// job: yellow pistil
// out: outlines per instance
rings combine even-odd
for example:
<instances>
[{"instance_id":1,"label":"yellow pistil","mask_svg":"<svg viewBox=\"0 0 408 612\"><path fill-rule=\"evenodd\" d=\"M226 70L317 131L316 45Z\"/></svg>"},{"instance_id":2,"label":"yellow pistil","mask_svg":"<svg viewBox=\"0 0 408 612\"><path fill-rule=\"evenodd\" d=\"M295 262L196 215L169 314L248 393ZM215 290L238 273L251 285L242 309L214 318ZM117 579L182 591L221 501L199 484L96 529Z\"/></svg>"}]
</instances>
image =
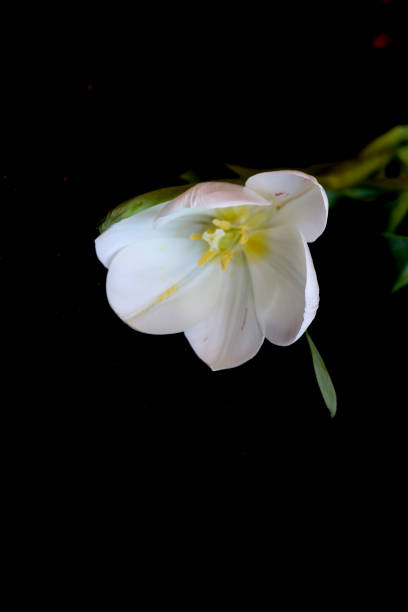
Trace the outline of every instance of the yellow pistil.
<instances>
[{"instance_id":1,"label":"yellow pistil","mask_svg":"<svg viewBox=\"0 0 408 612\"><path fill-rule=\"evenodd\" d=\"M199 260L197 265L200 266L202 266L212 259L217 255L219 251L217 250L213 250L215 251L208 250L207 252L203 254Z\"/></svg>"},{"instance_id":2,"label":"yellow pistil","mask_svg":"<svg viewBox=\"0 0 408 612\"><path fill-rule=\"evenodd\" d=\"M191 234L190 238L194 240L202 240L208 243L208 249L200 258L198 262L198 266L202 266L216 257L218 257L223 271L227 269L235 254L239 250L243 247L253 256L262 250L263 245L256 240L252 239L253 231L258 224L264 221L265 212L257 210L250 214L248 207L228 207L230 208L217 210L217 216L210 221L212 225L201 234Z\"/></svg>"},{"instance_id":3,"label":"yellow pistil","mask_svg":"<svg viewBox=\"0 0 408 612\"><path fill-rule=\"evenodd\" d=\"M219 228L212 230L208 230L202 234L202 239L207 242L209 246L211 251L219 251L219 245L220 241L225 235L224 230Z\"/></svg>"},{"instance_id":4,"label":"yellow pistil","mask_svg":"<svg viewBox=\"0 0 408 612\"><path fill-rule=\"evenodd\" d=\"M212 223L217 227L222 229L223 230L228 231L231 227L231 223L228 221L215 218L215 219L212 220Z\"/></svg>"},{"instance_id":5,"label":"yellow pistil","mask_svg":"<svg viewBox=\"0 0 408 612\"><path fill-rule=\"evenodd\" d=\"M226 252L221 258L221 266L223 270L225 270L229 267L228 266L234 255L235 254L231 251Z\"/></svg>"}]
</instances>

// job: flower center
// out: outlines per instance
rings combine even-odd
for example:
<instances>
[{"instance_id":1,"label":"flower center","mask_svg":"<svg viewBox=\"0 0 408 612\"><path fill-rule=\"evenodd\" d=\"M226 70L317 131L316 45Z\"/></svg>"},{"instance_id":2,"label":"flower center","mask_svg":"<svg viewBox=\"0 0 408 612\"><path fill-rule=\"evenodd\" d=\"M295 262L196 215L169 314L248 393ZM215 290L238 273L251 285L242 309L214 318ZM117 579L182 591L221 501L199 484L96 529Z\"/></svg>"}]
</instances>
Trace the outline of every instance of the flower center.
<instances>
[{"instance_id":1,"label":"flower center","mask_svg":"<svg viewBox=\"0 0 408 612\"><path fill-rule=\"evenodd\" d=\"M220 256L222 269L226 270L233 257L241 245L245 245L248 241L248 227L241 222L246 220L248 214L233 215L237 217L233 220L214 218L211 222L213 226L201 234L191 234L190 238L195 240L200 238L209 244L209 248L198 261L198 266L202 266L217 256ZM237 223L232 222L237 220Z\"/></svg>"}]
</instances>

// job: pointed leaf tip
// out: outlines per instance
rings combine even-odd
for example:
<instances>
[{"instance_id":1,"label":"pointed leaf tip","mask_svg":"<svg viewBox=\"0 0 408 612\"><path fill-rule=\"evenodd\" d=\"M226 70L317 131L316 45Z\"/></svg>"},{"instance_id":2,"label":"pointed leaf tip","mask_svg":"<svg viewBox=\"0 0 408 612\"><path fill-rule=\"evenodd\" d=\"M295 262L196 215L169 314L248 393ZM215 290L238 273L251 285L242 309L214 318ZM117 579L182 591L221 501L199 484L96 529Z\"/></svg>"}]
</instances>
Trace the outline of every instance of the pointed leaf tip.
<instances>
[{"instance_id":1,"label":"pointed leaf tip","mask_svg":"<svg viewBox=\"0 0 408 612\"><path fill-rule=\"evenodd\" d=\"M395 231L402 222L408 213L408 191L402 191L395 202L393 207L391 211L388 223L387 232L391 233Z\"/></svg>"},{"instance_id":2,"label":"pointed leaf tip","mask_svg":"<svg viewBox=\"0 0 408 612\"><path fill-rule=\"evenodd\" d=\"M241 178L241 179L246 180L255 174L262 172L262 170L244 167L226 163L225 166L227 167Z\"/></svg>"},{"instance_id":3,"label":"pointed leaf tip","mask_svg":"<svg viewBox=\"0 0 408 612\"><path fill-rule=\"evenodd\" d=\"M337 408L337 398L335 389L327 369L321 356L311 338L309 334L306 331L306 336L312 356L313 364L316 377L321 393L332 418L335 416Z\"/></svg>"},{"instance_id":4,"label":"pointed leaf tip","mask_svg":"<svg viewBox=\"0 0 408 612\"><path fill-rule=\"evenodd\" d=\"M382 235L387 239L389 247L394 258L398 273L398 277L392 289L392 293L394 293L403 287L407 286L408 282L408 236L400 235L386 232Z\"/></svg>"}]
</instances>

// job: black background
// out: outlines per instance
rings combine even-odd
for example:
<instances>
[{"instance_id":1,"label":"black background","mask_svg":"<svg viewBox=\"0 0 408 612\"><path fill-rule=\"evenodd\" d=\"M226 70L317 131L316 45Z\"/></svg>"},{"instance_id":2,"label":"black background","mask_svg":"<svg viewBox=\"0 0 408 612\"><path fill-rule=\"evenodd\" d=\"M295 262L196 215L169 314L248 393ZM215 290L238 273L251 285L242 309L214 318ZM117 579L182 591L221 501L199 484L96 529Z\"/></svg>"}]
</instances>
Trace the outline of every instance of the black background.
<instances>
[{"instance_id":1,"label":"black background","mask_svg":"<svg viewBox=\"0 0 408 612\"><path fill-rule=\"evenodd\" d=\"M9 465L19 469L24 488L49 492L57 508L111 508L119 513L133 512L146 501L147 489L169 506L178 487L189 496L206 486L221 493L236 484L243 500L251 499L250 490L270 494L277 507L284 507L286 496L294 496L304 510L316 491L382 494L398 494L397 477L406 461L403 345L406 340L406 294L390 294L395 271L381 234L386 224L387 210L373 205L341 201L330 213L327 230L311 248L321 290L320 308L310 332L330 371L338 394L338 415L331 419L318 390L305 338L284 349L265 343L256 358L236 369L214 373L196 357L183 335L151 336L132 331L109 309L104 288L106 272L93 251L99 221L117 204L145 191L180 183L179 174L193 167L205 180L226 177L224 161L257 168L299 168L311 163L351 157L375 136L408 119L402 78L405 54L400 3L331 3L324 9L314 4L248 9L221 17L219 5L136 17L131 23L123 14L102 23L94 15L78 31L53 29L52 42L36 41L40 54L26 54L19 70L12 68L6 89L5 154L1 182L3 216L1 262L6 292L4 321L7 335L6 381L12 385L4 433L10 446ZM385 48L376 48L372 41L384 31L392 40Z\"/></svg>"}]
</instances>

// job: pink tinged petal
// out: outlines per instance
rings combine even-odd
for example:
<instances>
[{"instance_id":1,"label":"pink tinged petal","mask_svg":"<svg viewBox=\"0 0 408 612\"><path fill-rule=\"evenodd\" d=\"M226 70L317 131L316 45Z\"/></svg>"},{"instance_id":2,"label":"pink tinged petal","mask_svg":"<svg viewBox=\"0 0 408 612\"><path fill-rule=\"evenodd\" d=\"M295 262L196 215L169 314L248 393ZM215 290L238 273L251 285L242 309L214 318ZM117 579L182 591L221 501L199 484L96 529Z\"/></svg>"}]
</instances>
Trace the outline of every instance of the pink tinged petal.
<instances>
[{"instance_id":1,"label":"pink tinged petal","mask_svg":"<svg viewBox=\"0 0 408 612\"><path fill-rule=\"evenodd\" d=\"M255 191L275 205L276 213L272 218L271 225L288 225L294 227L303 234L307 242L312 242L318 238L326 227L328 212L328 199L324 190L314 177L298 171L287 171L266 172L254 175L246 181L246 186Z\"/></svg>"},{"instance_id":2,"label":"pink tinged petal","mask_svg":"<svg viewBox=\"0 0 408 612\"><path fill-rule=\"evenodd\" d=\"M274 344L285 346L294 343L311 323L316 313L319 302L319 289L315 271L308 246L302 235L294 229L283 226L260 232L260 239L263 244L263 253L248 254L249 267L252 280L255 300L256 312L266 338Z\"/></svg>"},{"instance_id":3,"label":"pink tinged petal","mask_svg":"<svg viewBox=\"0 0 408 612\"><path fill-rule=\"evenodd\" d=\"M180 332L194 325L209 312L219 291L222 270L220 266L199 268L196 264L206 248L201 241L193 241L189 239L163 238L139 242L120 251L112 261L107 277L107 295L109 303L118 316L135 329L148 333L163 334Z\"/></svg>"},{"instance_id":4,"label":"pink tinged petal","mask_svg":"<svg viewBox=\"0 0 408 612\"><path fill-rule=\"evenodd\" d=\"M256 316L251 283L246 262L242 254L238 253L234 258L226 270L222 272L223 276L222 286L213 308L207 317L185 332L187 339L198 356L214 370L219 370L235 367L251 359L259 350L263 342L264 338Z\"/></svg>"},{"instance_id":5,"label":"pink tinged petal","mask_svg":"<svg viewBox=\"0 0 408 612\"><path fill-rule=\"evenodd\" d=\"M166 205L159 214L158 218L171 214L188 209L207 209L222 208L231 206L260 205L267 205L270 203L266 199L254 191L245 187L231 183L217 182L203 182L192 187Z\"/></svg>"}]
</instances>

